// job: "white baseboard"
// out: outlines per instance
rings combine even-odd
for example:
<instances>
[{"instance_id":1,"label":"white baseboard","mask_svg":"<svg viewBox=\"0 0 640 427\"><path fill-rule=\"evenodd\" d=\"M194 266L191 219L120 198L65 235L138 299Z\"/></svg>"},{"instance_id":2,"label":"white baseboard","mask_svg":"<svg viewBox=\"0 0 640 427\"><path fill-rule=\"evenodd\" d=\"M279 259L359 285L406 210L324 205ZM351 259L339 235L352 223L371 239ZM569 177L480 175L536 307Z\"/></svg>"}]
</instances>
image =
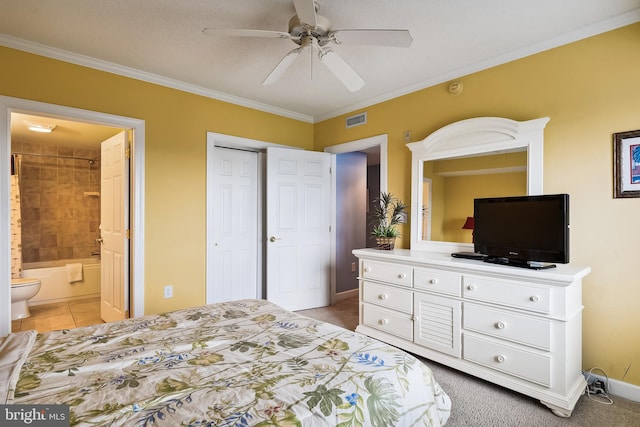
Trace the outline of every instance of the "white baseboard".
<instances>
[{"instance_id":1,"label":"white baseboard","mask_svg":"<svg viewBox=\"0 0 640 427\"><path fill-rule=\"evenodd\" d=\"M640 402L640 386L636 385L613 379L607 379L605 376L592 373L588 373L591 375L599 379L605 383L605 386L608 381L608 394L614 397L617 396L625 398L636 402Z\"/></svg>"}]
</instances>

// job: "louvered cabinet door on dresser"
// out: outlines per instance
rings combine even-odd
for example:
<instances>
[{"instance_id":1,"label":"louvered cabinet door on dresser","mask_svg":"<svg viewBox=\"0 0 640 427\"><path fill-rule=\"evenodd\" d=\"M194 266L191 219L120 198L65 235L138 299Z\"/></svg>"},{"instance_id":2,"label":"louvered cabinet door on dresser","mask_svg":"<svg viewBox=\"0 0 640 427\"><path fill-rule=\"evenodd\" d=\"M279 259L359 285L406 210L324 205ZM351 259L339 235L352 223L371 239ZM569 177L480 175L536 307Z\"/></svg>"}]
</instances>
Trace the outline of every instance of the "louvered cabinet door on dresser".
<instances>
[{"instance_id":1,"label":"louvered cabinet door on dresser","mask_svg":"<svg viewBox=\"0 0 640 427\"><path fill-rule=\"evenodd\" d=\"M360 259L360 320L357 331L401 348L423 357L468 373L540 400L558 416L568 417L586 386L581 367L582 324L581 279L589 273L590 268L562 265L550 270L533 270L487 264L480 261L456 259L446 254L401 250L385 251L370 249L360 249L353 252Z\"/></svg>"}]
</instances>

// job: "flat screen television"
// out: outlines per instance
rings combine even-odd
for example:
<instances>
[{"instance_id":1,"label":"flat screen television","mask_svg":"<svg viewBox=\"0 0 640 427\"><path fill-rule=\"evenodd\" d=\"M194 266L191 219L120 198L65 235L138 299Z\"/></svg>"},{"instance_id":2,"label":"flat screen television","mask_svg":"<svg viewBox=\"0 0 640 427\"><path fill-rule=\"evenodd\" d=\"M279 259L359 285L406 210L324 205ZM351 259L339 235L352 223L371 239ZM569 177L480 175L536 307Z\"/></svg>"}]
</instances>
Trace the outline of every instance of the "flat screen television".
<instances>
[{"instance_id":1,"label":"flat screen television","mask_svg":"<svg viewBox=\"0 0 640 427\"><path fill-rule=\"evenodd\" d=\"M474 251L485 256L484 261L529 268L545 268L554 267L556 263L569 263L569 194L554 194L550 195L480 198L474 200Z\"/></svg>"}]
</instances>

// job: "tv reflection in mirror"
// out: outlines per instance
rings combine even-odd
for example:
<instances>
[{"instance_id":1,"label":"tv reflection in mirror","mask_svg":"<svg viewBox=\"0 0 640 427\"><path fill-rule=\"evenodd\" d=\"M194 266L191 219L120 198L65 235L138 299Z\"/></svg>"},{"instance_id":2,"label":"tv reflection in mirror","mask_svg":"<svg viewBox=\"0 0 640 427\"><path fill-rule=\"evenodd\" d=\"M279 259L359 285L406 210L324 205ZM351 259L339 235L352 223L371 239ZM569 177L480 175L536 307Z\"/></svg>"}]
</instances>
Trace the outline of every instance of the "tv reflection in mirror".
<instances>
[{"instance_id":1,"label":"tv reflection in mirror","mask_svg":"<svg viewBox=\"0 0 640 427\"><path fill-rule=\"evenodd\" d=\"M569 263L569 194L553 194L549 195L479 198L474 200L474 251L483 255L483 261L512 266L536 269L554 268L556 263Z\"/></svg>"}]
</instances>

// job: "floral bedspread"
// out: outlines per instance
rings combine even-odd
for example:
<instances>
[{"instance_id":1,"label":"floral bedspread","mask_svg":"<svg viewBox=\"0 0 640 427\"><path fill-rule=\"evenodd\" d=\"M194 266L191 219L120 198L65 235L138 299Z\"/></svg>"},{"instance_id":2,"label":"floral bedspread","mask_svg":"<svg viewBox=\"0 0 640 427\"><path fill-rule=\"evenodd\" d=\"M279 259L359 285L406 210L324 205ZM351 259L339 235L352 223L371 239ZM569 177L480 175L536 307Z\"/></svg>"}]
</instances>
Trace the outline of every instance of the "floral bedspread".
<instances>
[{"instance_id":1,"label":"floral bedspread","mask_svg":"<svg viewBox=\"0 0 640 427\"><path fill-rule=\"evenodd\" d=\"M409 354L363 335L287 311L265 300L243 300L198 307L95 326L38 334L32 342L16 383L9 386L8 403L25 404L69 403L71 425L187 426L442 426L450 416L450 399L435 381L429 368Z\"/></svg>"}]
</instances>

